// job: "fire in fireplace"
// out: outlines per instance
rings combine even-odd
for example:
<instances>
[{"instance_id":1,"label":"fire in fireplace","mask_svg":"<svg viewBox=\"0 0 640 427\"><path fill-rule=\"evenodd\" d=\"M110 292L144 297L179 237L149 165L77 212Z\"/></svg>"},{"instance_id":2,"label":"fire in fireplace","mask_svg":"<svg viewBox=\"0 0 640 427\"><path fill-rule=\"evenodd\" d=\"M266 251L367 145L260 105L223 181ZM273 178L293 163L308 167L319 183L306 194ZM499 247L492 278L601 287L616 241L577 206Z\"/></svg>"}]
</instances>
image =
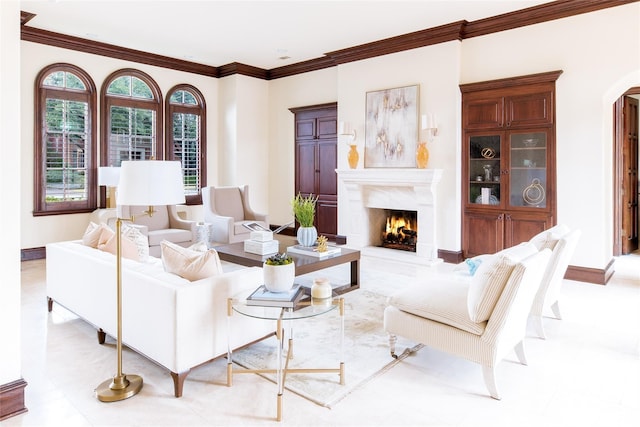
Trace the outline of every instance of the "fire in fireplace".
<instances>
[{"instance_id":1,"label":"fire in fireplace","mask_svg":"<svg viewBox=\"0 0 640 427\"><path fill-rule=\"evenodd\" d=\"M417 236L417 211L412 211L386 210L387 214L385 223L383 224L382 237L382 247L402 250L416 252Z\"/></svg>"}]
</instances>

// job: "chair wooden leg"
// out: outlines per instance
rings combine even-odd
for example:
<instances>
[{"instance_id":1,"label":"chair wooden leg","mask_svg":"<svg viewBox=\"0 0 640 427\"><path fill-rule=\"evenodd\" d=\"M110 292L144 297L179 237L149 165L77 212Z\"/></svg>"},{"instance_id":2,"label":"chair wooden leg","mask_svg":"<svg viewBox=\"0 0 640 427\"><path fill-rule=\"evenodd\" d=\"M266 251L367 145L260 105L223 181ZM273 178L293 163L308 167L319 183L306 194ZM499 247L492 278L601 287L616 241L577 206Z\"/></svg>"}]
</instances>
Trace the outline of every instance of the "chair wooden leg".
<instances>
[{"instance_id":1,"label":"chair wooden leg","mask_svg":"<svg viewBox=\"0 0 640 427\"><path fill-rule=\"evenodd\" d=\"M520 363L524 365L528 365L527 364L526 356L524 346L524 341L520 341L516 346L515 348L515 352Z\"/></svg>"},{"instance_id":2,"label":"chair wooden leg","mask_svg":"<svg viewBox=\"0 0 640 427\"><path fill-rule=\"evenodd\" d=\"M489 390L491 397L497 400L501 400L497 388L495 378L495 367L489 367L483 365L482 367L483 371L483 375L487 389Z\"/></svg>"},{"instance_id":3,"label":"chair wooden leg","mask_svg":"<svg viewBox=\"0 0 640 427\"><path fill-rule=\"evenodd\" d=\"M552 304L551 308L554 314L557 319L562 320L562 318L559 306L559 301L557 301Z\"/></svg>"}]
</instances>

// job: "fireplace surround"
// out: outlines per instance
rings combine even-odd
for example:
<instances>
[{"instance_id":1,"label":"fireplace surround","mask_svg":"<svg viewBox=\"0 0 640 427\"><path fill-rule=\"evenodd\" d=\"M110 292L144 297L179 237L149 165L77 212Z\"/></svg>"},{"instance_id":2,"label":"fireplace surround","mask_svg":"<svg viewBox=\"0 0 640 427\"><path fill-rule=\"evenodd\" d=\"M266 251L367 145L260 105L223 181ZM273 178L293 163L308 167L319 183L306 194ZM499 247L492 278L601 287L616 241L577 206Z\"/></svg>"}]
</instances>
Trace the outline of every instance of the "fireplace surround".
<instances>
[{"instance_id":1,"label":"fireplace surround","mask_svg":"<svg viewBox=\"0 0 640 427\"><path fill-rule=\"evenodd\" d=\"M346 209L348 220L340 230L347 236L347 245L361 250L364 254L379 255L387 258L413 262L426 265L433 265L443 261L438 258L436 210L437 206L436 188L442 177L442 169L370 168L368 169L337 170L338 179L345 192ZM409 252L377 247L380 237L380 216L384 209L416 211L419 228L415 252Z\"/></svg>"}]
</instances>

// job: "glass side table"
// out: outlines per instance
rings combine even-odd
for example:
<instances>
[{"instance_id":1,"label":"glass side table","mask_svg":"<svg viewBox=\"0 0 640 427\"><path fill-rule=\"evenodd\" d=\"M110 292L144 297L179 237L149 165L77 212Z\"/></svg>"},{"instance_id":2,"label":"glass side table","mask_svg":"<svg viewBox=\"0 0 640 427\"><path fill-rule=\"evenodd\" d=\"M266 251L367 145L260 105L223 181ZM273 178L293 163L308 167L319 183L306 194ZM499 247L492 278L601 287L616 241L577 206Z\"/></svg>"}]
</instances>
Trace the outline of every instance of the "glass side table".
<instances>
[{"instance_id":1,"label":"glass side table","mask_svg":"<svg viewBox=\"0 0 640 427\"><path fill-rule=\"evenodd\" d=\"M276 374L277 392L277 421L282 421L282 401L285 379L288 374L303 373L339 373L340 384L345 385L344 342L344 298L335 294L330 298L323 300L315 300L307 297L298 303L295 308L256 306L258 305L247 305L246 299L251 292L246 292L228 299L227 309L228 343L227 386L232 386L233 374L258 373L267 373ZM293 321L308 318L324 315L339 309L340 323L340 335L339 368L289 368L289 362L293 357ZM231 320L234 313L253 318L267 320L272 320L276 322L276 330L274 334L277 339L277 363L275 369L233 369L232 351L230 343ZM289 328L284 328L286 322ZM287 344L285 357L285 343Z\"/></svg>"}]
</instances>

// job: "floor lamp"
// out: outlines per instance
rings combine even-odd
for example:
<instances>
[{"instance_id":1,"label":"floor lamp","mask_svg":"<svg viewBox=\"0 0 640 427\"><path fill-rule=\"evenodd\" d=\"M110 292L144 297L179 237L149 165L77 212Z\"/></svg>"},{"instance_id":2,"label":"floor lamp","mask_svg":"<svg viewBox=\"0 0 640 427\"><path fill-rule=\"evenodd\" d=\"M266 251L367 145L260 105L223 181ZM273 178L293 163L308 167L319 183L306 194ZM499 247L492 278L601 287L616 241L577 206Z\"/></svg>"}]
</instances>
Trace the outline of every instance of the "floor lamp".
<instances>
[{"instance_id":1,"label":"floor lamp","mask_svg":"<svg viewBox=\"0 0 640 427\"><path fill-rule=\"evenodd\" d=\"M123 161L121 165L117 196L117 205L148 206L147 215L152 216L154 212L153 205L169 205L185 203L185 199L181 163L177 161L168 161L149 160L145 161ZM117 373L114 377L103 382L95 390L96 396L100 401L109 402L124 400L138 393L142 389L143 381L141 376L129 374L125 375L122 371L122 268L121 227L123 221L133 221L133 218L122 218L118 216L116 220L116 259L117 319Z\"/></svg>"}]
</instances>

